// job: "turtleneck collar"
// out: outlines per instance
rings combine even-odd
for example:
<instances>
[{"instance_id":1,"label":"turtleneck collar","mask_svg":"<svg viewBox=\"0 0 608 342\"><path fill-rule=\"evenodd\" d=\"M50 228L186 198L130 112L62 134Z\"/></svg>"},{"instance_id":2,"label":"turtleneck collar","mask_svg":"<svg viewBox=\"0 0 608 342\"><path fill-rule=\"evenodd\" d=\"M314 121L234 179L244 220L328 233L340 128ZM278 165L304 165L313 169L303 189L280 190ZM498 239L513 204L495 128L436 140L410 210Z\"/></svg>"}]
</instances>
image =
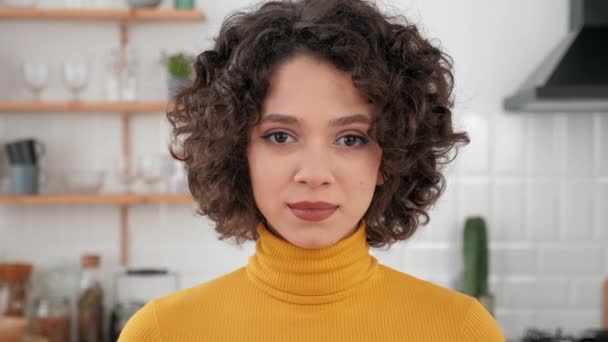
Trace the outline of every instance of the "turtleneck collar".
<instances>
[{"instance_id":1,"label":"turtleneck collar","mask_svg":"<svg viewBox=\"0 0 608 342\"><path fill-rule=\"evenodd\" d=\"M366 282L377 271L378 261L369 254L369 245L366 240L366 221L362 219L354 233L333 245L319 249L307 249L296 246L275 236L261 223L256 227L259 237L256 242L255 254L250 257L246 269L250 279L265 292L274 297L288 302L306 304L314 304L334 302L346 297Z\"/></svg>"}]
</instances>

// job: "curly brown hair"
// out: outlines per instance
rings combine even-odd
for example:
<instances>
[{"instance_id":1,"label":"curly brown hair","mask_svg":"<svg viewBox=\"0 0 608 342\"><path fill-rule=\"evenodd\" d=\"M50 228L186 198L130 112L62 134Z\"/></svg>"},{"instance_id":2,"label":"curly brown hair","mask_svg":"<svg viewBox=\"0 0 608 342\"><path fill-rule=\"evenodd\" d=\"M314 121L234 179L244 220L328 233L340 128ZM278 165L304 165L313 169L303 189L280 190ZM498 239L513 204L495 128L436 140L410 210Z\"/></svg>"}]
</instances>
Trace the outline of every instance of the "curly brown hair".
<instances>
[{"instance_id":1,"label":"curly brown hair","mask_svg":"<svg viewBox=\"0 0 608 342\"><path fill-rule=\"evenodd\" d=\"M351 73L354 86L378 109L370 130L383 151L380 169L385 184L376 188L371 204L364 216L367 226L367 240L372 247L381 247L411 237L419 226L419 216L425 216L424 226L430 221L427 211L445 190L445 180L440 165L450 163L458 153L459 144L464 146L470 142L467 132L455 132L452 123L453 62L451 57L422 37L417 27L401 15L390 16L382 13L375 4L362 0L299 0L265 2L251 12L237 12L226 18L212 48L199 54L194 63L196 74L194 82L180 91L172 100L172 106L167 115L173 130L173 141L170 151L173 157L184 162L187 170L189 188L198 205L197 213L213 219L220 239L232 237L238 242L257 239L256 225L266 220L255 204L249 175L246 151L249 130L259 122L263 103L274 71L278 65L297 54L306 53L330 62L338 69ZM449 153L454 147L456 152L451 159Z\"/></svg>"}]
</instances>

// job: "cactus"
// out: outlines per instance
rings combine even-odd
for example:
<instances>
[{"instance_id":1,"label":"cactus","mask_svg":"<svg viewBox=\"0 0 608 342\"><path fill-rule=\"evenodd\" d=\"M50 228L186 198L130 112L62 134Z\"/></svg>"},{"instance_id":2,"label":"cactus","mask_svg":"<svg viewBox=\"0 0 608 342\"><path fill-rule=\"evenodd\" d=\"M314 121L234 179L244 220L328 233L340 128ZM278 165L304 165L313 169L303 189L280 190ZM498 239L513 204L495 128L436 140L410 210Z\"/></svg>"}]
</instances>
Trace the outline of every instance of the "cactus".
<instances>
[{"instance_id":1,"label":"cactus","mask_svg":"<svg viewBox=\"0 0 608 342\"><path fill-rule=\"evenodd\" d=\"M488 294L488 254L486 224L482 217L469 217L465 222L463 246L464 267L462 277L461 291L476 298Z\"/></svg>"}]
</instances>

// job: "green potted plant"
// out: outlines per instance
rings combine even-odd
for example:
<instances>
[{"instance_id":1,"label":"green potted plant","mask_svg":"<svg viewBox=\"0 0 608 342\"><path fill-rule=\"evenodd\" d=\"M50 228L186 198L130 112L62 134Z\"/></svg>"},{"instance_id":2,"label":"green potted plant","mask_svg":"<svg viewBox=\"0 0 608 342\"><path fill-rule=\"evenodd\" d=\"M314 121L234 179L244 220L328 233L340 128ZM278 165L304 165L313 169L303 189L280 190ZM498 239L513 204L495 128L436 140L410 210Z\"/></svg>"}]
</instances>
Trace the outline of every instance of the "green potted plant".
<instances>
[{"instance_id":1,"label":"green potted plant","mask_svg":"<svg viewBox=\"0 0 608 342\"><path fill-rule=\"evenodd\" d=\"M168 87L169 97L173 98L181 88L189 84L192 78L193 72L193 57L190 55L182 52L174 54L168 54L163 51L161 60L167 71L168 77Z\"/></svg>"},{"instance_id":2,"label":"green potted plant","mask_svg":"<svg viewBox=\"0 0 608 342\"><path fill-rule=\"evenodd\" d=\"M477 298L490 314L494 315L494 295L489 292L488 281L488 264L488 244L486 222L482 217L477 216L467 218L465 223L463 241L463 260L464 264L461 281L461 292Z\"/></svg>"}]
</instances>

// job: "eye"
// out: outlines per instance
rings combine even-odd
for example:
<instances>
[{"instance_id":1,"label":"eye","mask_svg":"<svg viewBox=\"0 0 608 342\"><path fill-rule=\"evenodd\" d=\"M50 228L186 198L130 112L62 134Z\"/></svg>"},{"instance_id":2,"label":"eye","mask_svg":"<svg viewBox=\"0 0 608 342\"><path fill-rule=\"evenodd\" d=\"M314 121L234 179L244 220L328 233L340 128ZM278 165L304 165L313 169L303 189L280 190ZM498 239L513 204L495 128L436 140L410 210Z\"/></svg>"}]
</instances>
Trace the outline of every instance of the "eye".
<instances>
[{"instance_id":1,"label":"eye","mask_svg":"<svg viewBox=\"0 0 608 342\"><path fill-rule=\"evenodd\" d=\"M262 136L263 139L268 140L272 140L273 136L275 139L274 143L275 142L281 144L283 144L287 138L291 136L288 133L280 131L276 131L278 132L273 132Z\"/></svg>"},{"instance_id":2,"label":"eye","mask_svg":"<svg viewBox=\"0 0 608 342\"><path fill-rule=\"evenodd\" d=\"M343 136L338 140L343 139L343 142L344 140L346 146L354 146L360 146L368 144L369 140L366 138L362 136L350 134L348 135ZM357 145L357 141L358 142L360 143Z\"/></svg>"}]
</instances>

